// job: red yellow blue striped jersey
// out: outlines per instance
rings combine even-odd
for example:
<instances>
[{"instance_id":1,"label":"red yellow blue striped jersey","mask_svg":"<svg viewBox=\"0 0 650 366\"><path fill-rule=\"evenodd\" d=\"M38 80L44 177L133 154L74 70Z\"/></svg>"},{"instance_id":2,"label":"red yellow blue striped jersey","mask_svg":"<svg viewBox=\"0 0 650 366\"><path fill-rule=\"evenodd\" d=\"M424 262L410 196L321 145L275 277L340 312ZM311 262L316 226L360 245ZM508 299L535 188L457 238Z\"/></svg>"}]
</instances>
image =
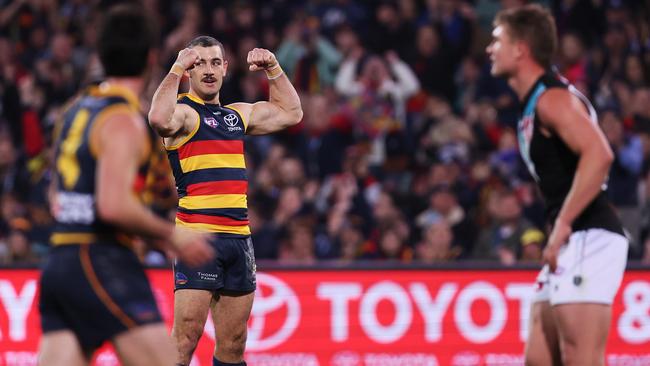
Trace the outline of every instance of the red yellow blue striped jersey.
<instances>
[{"instance_id":1,"label":"red yellow blue striped jersey","mask_svg":"<svg viewBox=\"0 0 650 366\"><path fill-rule=\"evenodd\" d=\"M53 245L104 243L131 246L132 237L100 219L96 211L96 200L97 146L93 142L92 131L117 113L140 114L137 96L128 89L114 85L103 84L90 87L80 94L77 99L70 104L64 113L61 123L57 125L55 148L56 189L53 211L56 224L50 239ZM140 198L144 187L144 180L147 175L151 157L150 153L147 159L141 161L133 188L134 194ZM154 133L150 128L146 143L149 152L154 141Z\"/></svg>"},{"instance_id":2,"label":"red yellow blue striped jersey","mask_svg":"<svg viewBox=\"0 0 650 366\"><path fill-rule=\"evenodd\" d=\"M188 94L180 94L177 103L187 104L198 113L198 122L194 130L182 141L173 146L167 146L167 153L175 179L179 198L176 220L177 225L209 232L250 235L247 207L247 193L248 183L244 155L244 139L246 127L246 122L238 111L232 107L206 103L195 96Z\"/></svg>"}]
</instances>

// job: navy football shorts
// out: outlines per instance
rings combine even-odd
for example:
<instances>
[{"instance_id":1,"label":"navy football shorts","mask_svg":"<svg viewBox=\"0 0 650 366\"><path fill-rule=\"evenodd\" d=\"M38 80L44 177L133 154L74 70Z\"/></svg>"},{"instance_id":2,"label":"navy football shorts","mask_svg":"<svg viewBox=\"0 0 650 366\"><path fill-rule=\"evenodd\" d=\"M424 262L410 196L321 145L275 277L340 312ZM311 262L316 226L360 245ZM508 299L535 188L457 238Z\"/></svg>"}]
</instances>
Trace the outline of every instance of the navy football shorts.
<instances>
[{"instance_id":1,"label":"navy football shorts","mask_svg":"<svg viewBox=\"0 0 650 366\"><path fill-rule=\"evenodd\" d=\"M253 246L250 236L220 233L213 236L210 242L216 252L216 257L211 263L198 267L190 267L177 259L174 264L174 274L175 290L184 289L199 289L211 291L222 291L248 293L255 291L256 285L256 269Z\"/></svg>"},{"instance_id":2,"label":"navy football shorts","mask_svg":"<svg viewBox=\"0 0 650 366\"><path fill-rule=\"evenodd\" d=\"M43 333L66 329L74 332L84 351L92 351L122 332L141 325L162 322L150 285L142 266L133 251L119 244L68 245L53 247L41 275L41 287L39 305Z\"/></svg>"}]
</instances>

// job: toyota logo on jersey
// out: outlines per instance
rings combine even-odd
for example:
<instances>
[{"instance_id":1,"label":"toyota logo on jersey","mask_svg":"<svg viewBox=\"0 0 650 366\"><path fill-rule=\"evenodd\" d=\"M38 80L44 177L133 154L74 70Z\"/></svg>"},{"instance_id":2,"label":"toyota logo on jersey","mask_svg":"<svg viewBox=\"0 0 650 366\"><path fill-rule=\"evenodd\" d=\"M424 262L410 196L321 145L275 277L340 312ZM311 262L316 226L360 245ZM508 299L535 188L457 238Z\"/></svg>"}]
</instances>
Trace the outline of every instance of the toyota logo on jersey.
<instances>
[{"instance_id":1,"label":"toyota logo on jersey","mask_svg":"<svg viewBox=\"0 0 650 366\"><path fill-rule=\"evenodd\" d=\"M223 117L224 121L228 126L233 127L237 125L238 121L238 117L234 114L229 114Z\"/></svg>"}]
</instances>

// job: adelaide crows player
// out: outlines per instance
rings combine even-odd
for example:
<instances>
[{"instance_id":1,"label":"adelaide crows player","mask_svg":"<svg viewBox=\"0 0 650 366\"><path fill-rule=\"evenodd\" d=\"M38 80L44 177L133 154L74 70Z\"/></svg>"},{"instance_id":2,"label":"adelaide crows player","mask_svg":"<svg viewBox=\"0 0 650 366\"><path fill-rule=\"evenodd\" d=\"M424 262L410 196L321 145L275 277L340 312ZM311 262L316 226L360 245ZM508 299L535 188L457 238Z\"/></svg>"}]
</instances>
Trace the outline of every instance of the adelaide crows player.
<instances>
[{"instance_id":1,"label":"adelaide crows player","mask_svg":"<svg viewBox=\"0 0 650 366\"><path fill-rule=\"evenodd\" d=\"M529 171L540 187L546 206L547 222L552 227L544 253L545 265L539 276L536 296L531 313L531 327L526 349L526 365L604 365L605 346L611 320L611 304L621 282L626 264L628 244L620 221L606 197L605 188L613 154L599 126L595 110L583 95L551 70L551 62L557 43L555 22L549 11L538 5L529 5L500 12L494 21L493 40L486 50L492 62L492 75L505 77L522 102L523 110L518 126L518 136L520 151Z\"/></svg>"},{"instance_id":2,"label":"adelaide crows player","mask_svg":"<svg viewBox=\"0 0 650 366\"><path fill-rule=\"evenodd\" d=\"M187 47L179 52L176 62L155 93L149 115L150 124L164 138L179 194L177 226L213 233L212 244L218 253L216 259L206 266L196 267L175 263L175 292L173 336L179 353L178 365L188 365L198 341L203 332L209 309L212 310L216 341L213 365L244 365L243 356L246 339L246 325L252 306L255 287L255 264L247 213L247 182L243 144L244 134L268 134L298 123L302 118L302 111L298 94L270 51L257 48L248 52L248 61L250 71L264 70L269 80L270 92L269 100L255 103L236 103L224 106L220 104L219 92L228 67L222 44L212 37L202 36L191 41ZM180 78L188 75L190 83L189 93L177 96Z\"/></svg>"},{"instance_id":3,"label":"adelaide crows player","mask_svg":"<svg viewBox=\"0 0 650 366\"><path fill-rule=\"evenodd\" d=\"M42 273L39 306L43 333L39 355L39 365L87 365L93 352L106 341L112 342L122 363L126 365L174 365L175 352L156 305L152 291L142 267L131 247L131 236L136 235L162 243L164 249L174 251L190 265L199 265L215 254L202 235L179 228L157 217L140 203L134 188L138 174L144 174L152 151L153 136L139 110L138 97L144 85L142 74L152 58L150 52L154 38L154 30L142 10L136 6L121 5L111 9L106 15L98 34L98 53L107 77L104 83L86 90L67 108L57 137L55 162L56 172L53 208L56 224L51 240L53 247Z\"/></svg>"}]
</instances>

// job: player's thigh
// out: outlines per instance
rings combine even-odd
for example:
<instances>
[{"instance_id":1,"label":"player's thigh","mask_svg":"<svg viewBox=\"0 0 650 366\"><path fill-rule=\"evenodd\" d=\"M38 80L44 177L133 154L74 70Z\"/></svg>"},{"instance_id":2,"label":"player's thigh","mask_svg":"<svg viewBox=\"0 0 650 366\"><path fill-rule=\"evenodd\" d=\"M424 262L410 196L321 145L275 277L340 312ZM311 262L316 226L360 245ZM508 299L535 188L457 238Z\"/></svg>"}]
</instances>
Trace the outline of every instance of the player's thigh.
<instances>
[{"instance_id":1,"label":"player's thigh","mask_svg":"<svg viewBox=\"0 0 650 366\"><path fill-rule=\"evenodd\" d=\"M174 319L173 323L174 333L191 331L199 328L202 330L205 324L213 295L212 291L193 289L177 290L174 294Z\"/></svg>"},{"instance_id":2,"label":"player's thigh","mask_svg":"<svg viewBox=\"0 0 650 366\"><path fill-rule=\"evenodd\" d=\"M531 309L529 327L529 332L525 350L525 361L527 366L532 366L561 365L561 358L557 331L550 303L547 301L534 302Z\"/></svg>"},{"instance_id":3,"label":"player's thigh","mask_svg":"<svg viewBox=\"0 0 650 366\"><path fill-rule=\"evenodd\" d=\"M561 344L563 351L569 348L583 356L593 355L597 356L604 351L611 321L611 306L606 304L586 303L575 303L573 304L567 304L555 305L552 309L554 318L557 325Z\"/></svg>"},{"instance_id":4,"label":"player's thigh","mask_svg":"<svg viewBox=\"0 0 650 366\"><path fill-rule=\"evenodd\" d=\"M149 365L153 366L174 365L176 358L176 352L166 327L162 322L157 324L150 324L134 328L117 336L113 340L113 344L120 360L123 366L130 366Z\"/></svg>"},{"instance_id":5,"label":"player's thigh","mask_svg":"<svg viewBox=\"0 0 650 366\"><path fill-rule=\"evenodd\" d=\"M68 330L62 330L45 333L42 337L39 348L38 365L43 366L80 366L89 364L88 357L84 354L76 337L72 331Z\"/></svg>"},{"instance_id":6,"label":"player's thigh","mask_svg":"<svg viewBox=\"0 0 650 366\"><path fill-rule=\"evenodd\" d=\"M221 293L217 301L213 303L212 312L212 316L215 328L215 335L217 340L231 338L235 335L243 335L245 338L247 322L250 316L254 298L254 292L246 293L229 293Z\"/></svg>"}]
</instances>

